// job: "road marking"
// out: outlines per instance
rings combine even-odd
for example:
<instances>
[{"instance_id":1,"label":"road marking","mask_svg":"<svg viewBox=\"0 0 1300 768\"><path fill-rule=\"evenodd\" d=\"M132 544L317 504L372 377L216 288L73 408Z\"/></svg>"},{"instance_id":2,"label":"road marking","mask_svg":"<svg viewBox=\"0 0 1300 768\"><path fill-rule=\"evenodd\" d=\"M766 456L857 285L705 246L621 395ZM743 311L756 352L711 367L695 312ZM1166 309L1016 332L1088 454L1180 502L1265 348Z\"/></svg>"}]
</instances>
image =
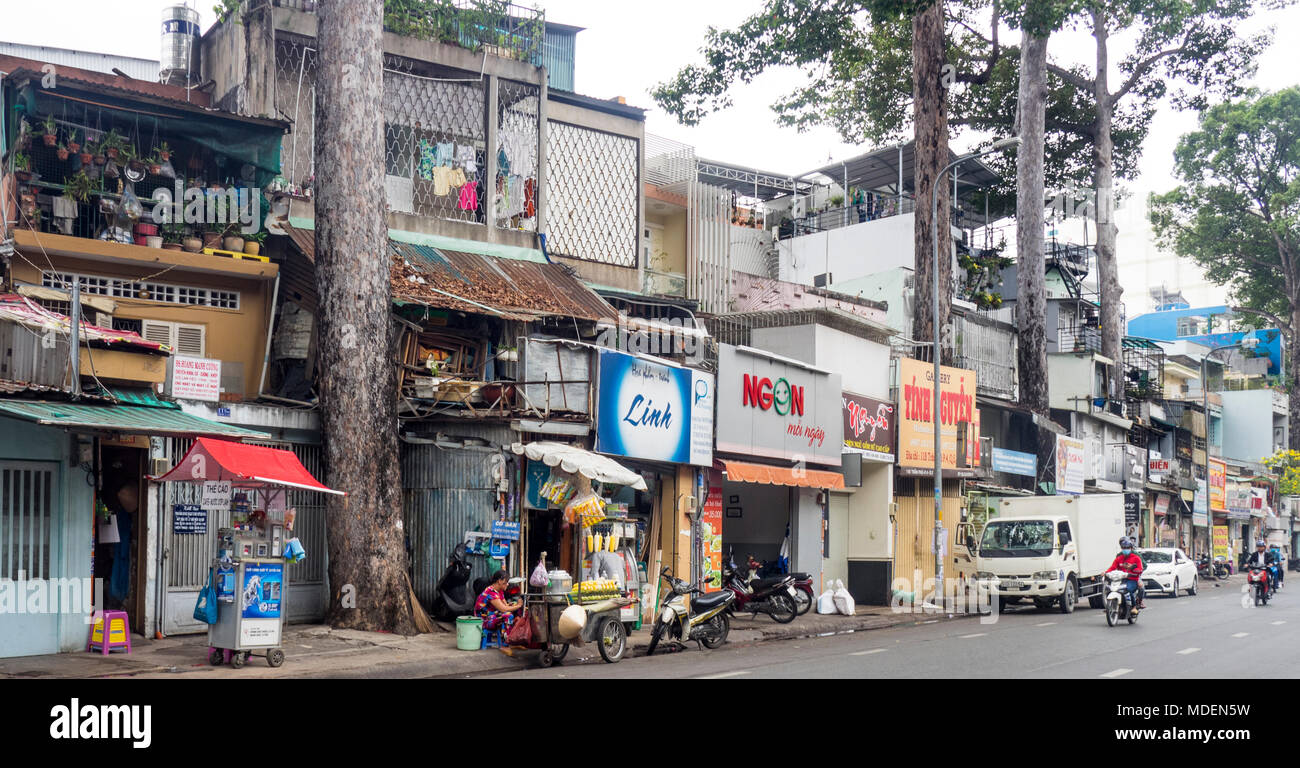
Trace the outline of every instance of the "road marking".
<instances>
[{"instance_id":1,"label":"road marking","mask_svg":"<svg viewBox=\"0 0 1300 768\"><path fill-rule=\"evenodd\" d=\"M1177 654L1182 655L1188 655L1197 652L1202 649L1195 647L1191 647L1178 651Z\"/></svg>"},{"instance_id":2,"label":"road marking","mask_svg":"<svg viewBox=\"0 0 1300 768\"><path fill-rule=\"evenodd\" d=\"M921 622L923 624L930 624L937 623L938 620L930 620Z\"/></svg>"},{"instance_id":3,"label":"road marking","mask_svg":"<svg viewBox=\"0 0 1300 768\"><path fill-rule=\"evenodd\" d=\"M1099 677L1108 678L1116 678L1134 671L1129 668L1120 668L1101 675Z\"/></svg>"},{"instance_id":4,"label":"road marking","mask_svg":"<svg viewBox=\"0 0 1300 768\"><path fill-rule=\"evenodd\" d=\"M1279 621L1275 621L1271 622L1272 625L1277 626L1287 623L1286 622L1285 620L1277 620Z\"/></svg>"},{"instance_id":5,"label":"road marking","mask_svg":"<svg viewBox=\"0 0 1300 768\"><path fill-rule=\"evenodd\" d=\"M740 676L750 674L750 670L743 670L704 676L696 679L721 679Z\"/></svg>"},{"instance_id":6,"label":"road marking","mask_svg":"<svg viewBox=\"0 0 1300 768\"><path fill-rule=\"evenodd\" d=\"M1039 627L1051 626L1056 624L1058 622L1045 622L1035 625Z\"/></svg>"},{"instance_id":7,"label":"road marking","mask_svg":"<svg viewBox=\"0 0 1300 768\"><path fill-rule=\"evenodd\" d=\"M849 656L862 656L874 654L886 651L888 649L882 648L877 648L868 650L850 653Z\"/></svg>"},{"instance_id":8,"label":"road marking","mask_svg":"<svg viewBox=\"0 0 1300 768\"><path fill-rule=\"evenodd\" d=\"M968 639L980 637L988 635L986 633L976 633L960 636L960 639Z\"/></svg>"},{"instance_id":9,"label":"road marking","mask_svg":"<svg viewBox=\"0 0 1300 768\"><path fill-rule=\"evenodd\" d=\"M1245 632L1240 632L1232 635L1233 638L1242 638L1247 636L1251 633Z\"/></svg>"}]
</instances>

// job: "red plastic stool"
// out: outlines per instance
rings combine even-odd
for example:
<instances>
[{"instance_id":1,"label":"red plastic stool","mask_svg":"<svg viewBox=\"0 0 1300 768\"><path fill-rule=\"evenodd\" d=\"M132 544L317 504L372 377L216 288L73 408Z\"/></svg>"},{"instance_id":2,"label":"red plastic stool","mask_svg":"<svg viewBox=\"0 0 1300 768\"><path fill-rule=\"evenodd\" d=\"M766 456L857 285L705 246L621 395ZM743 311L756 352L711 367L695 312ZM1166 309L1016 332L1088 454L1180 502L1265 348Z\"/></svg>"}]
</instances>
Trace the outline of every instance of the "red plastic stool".
<instances>
[{"instance_id":1,"label":"red plastic stool","mask_svg":"<svg viewBox=\"0 0 1300 768\"><path fill-rule=\"evenodd\" d=\"M93 614L87 650L91 651L98 647L103 655L108 655L113 648L125 648L128 654L132 651L128 616L126 612L115 610L97 611Z\"/></svg>"}]
</instances>

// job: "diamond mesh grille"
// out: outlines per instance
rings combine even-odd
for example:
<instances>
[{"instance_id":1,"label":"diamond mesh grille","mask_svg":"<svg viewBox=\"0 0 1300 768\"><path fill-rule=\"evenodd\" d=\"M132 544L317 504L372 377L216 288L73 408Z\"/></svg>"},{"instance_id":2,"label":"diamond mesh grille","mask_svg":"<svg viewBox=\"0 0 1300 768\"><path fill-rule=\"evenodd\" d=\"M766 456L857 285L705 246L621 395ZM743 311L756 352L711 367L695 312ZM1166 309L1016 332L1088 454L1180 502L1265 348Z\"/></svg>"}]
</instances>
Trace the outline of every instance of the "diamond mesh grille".
<instances>
[{"instance_id":1,"label":"diamond mesh grille","mask_svg":"<svg viewBox=\"0 0 1300 768\"><path fill-rule=\"evenodd\" d=\"M632 268L637 262L638 192L638 149L636 140L569 124L551 121L548 127L548 222L551 250L564 256Z\"/></svg>"},{"instance_id":2,"label":"diamond mesh grille","mask_svg":"<svg viewBox=\"0 0 1300 768\"><path fill-rule=\"evenodd\" d=\"M498 176L496 184L496 223L497 227L536 231L535 189L537 181L538 157L538 131L540 90L537 86L500 79L498 87ZM509 173L503 172L507 164Z\"/></svg>"},{"instance_id":3,"label":"diamond mesh grille","mask_svg":"<svg viewBox=\"0 0 1300 768\"><path fill-rule=\"evenodd\" d=\"M291 133L285 135L282 142L281 161L282 175L291 184L302 186L314 173L313 149L314 143L314 87L317 58L311 40L281 33L276 34L276 80L274 92L275 105L279 115L293 123Z\"/></svg>"}]
</instances>

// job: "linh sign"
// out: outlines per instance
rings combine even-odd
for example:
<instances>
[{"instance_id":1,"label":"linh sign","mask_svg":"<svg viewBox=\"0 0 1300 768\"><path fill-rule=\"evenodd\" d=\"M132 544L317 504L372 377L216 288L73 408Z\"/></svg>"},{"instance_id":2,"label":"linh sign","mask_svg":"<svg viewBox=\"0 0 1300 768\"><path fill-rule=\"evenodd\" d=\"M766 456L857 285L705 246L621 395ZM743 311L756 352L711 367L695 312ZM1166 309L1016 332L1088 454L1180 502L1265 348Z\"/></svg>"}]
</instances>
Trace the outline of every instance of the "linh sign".
<instances>
[{"instance_id":1,"label":"linh sign","mask_svg":"<svg viewBox=\"0 0 1300 768\"><path fill-rule=\"evenodd\" d=\"M596 451L607 454L674 463L710 466L712 461L713 404L715 380L712 374L611 350L601 349L599 359L596 424L597 430Z\"/></svg>"},{"instance_id":2,"label":"linh sign","mask_svg":"<svg viewBox=\"0 0 1300 768\"><path fill-rule=\"evenodd\" d=\"M841 376L796 361L748 348L722 344L719 353L717 448L720 452L801 462L840 466L843 443L843 415Z\"/></svg>"}]
</instances>

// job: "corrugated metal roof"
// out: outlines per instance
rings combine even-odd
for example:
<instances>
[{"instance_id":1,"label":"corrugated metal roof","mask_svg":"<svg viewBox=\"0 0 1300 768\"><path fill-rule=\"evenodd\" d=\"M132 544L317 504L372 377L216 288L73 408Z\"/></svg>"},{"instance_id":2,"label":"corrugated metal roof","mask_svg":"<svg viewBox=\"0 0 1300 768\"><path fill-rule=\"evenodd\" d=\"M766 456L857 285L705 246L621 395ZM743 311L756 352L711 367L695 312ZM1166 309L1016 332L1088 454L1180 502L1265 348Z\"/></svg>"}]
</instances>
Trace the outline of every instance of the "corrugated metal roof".
<instances>
[{"instance_id":1,"label":"corrugated metal roof","mask_svg":"<svg viewBox=\"0 0 1300 768\"><path fill-rule=\"evenodd\" d=\"M6 55L71 67L107 74L111 74L114 68L119 69L131 78L151 82L159 82L160 64L158 60L154 60L103 53L82 51L71 49L0 41L0 55Z\"/></svg>"},{"instance_id":2,"label":"corrugated metal roof","mask_svg":"<svg viewBox=\"0 0 1300 768\"><path fill-rule=\"evenodd\" d=\"M7 416L55 427L134 434L168 436L207 436L232 438L269 439L270 435L260 432L211 421L173 410L122 405L87 405L63 402L35 401L0 399L0 416Z\"/></svg>"},{"instance_id":3,"label":"corrugated metal roof","mask_svg":"<svg viewBox=\"0 0 1300 768\"><path fill-rule=\"evenodd\" d=\"M185 88L157 82L157 72L152 79L144 80L124 78L114 74L107 74L69 65L60 65L57 74L59 80L105 91L115 91L140 96L145 96L187 106L206 109L211 106L211 96L205 92L193 89L187 94ZM8 72L17 79L24 74L40 81L43 76L42 65L50 62L18 56L0 55L0 70Z\"/></svg>"},{"instance_id":4,"label":"corrugated metal roof","mask_svg":"<svg viewBox=\"0 0 1300 768\"><path fill-rule=\"evenodd\" d=\"M394 300L422 304L432 307L525 320L548 315L594 320L618 318L617 310L571 275L560 265L510 259L390 240L391 270L391 289ZM281 224L297 248L311 261L315 261L314 232L285 224Z\"/></svg>"}]
</instances>

